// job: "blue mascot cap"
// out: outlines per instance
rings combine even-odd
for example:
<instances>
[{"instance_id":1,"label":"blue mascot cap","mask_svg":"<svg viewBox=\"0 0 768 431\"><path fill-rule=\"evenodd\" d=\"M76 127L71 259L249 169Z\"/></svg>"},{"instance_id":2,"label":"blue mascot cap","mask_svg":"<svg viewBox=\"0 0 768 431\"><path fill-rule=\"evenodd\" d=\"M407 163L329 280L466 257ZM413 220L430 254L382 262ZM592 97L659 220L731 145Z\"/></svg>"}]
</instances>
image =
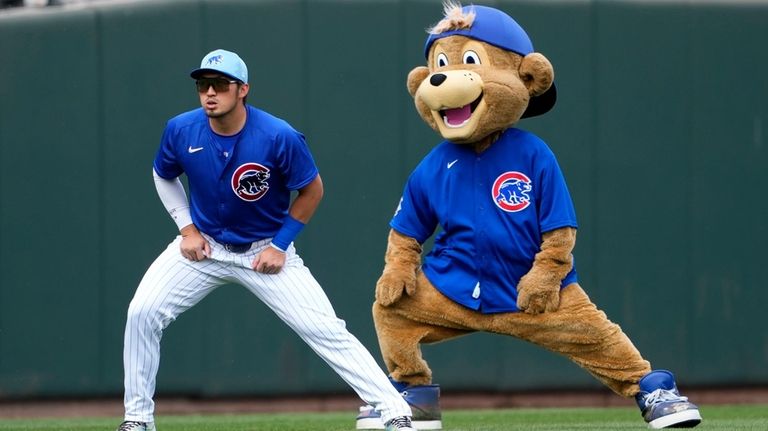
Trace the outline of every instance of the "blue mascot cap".
<instances>
[{"instance_id":1,"label":"blue mascot cap","mask_svg":"<svg viewBox=\"0 0 768 431\"><path fill-rule=\"evenodd\" d=\"M500 10L484 6L471 5L462 7L463 13L475 12L475 18L471 28L445 31L439 34L430 34L427 39L424 51L426 57L428 57L430 48L435 41L445 37L456 35L463 36L481 41L508 51L524 56L535 51L528 35L518 23L508 15ZM554 105L556 101L556 89L553 81L551 87L543 94L531 98L528 106L521 118L527 118L543 114L549 111Z\"/></svg>"},{"instance_id":2,"label":"blue mascot cap","mask_svg":"<svg viewBox=\"0 0 768 431\"><path fill-rule=\"evenodd\" d=\"M438 34L430 34L425 45L425 57L427 57L431 46L436 40L446 37L456 35L464 36L485 42L503 49L514 52L523 56L534 52L532 43L528 35L516 21L502 11L490 7L474 6L463 6L462 11L466 13L474 11L476 16L472 26L467 29L451 30Z\"/></svg>"}]
</instances>

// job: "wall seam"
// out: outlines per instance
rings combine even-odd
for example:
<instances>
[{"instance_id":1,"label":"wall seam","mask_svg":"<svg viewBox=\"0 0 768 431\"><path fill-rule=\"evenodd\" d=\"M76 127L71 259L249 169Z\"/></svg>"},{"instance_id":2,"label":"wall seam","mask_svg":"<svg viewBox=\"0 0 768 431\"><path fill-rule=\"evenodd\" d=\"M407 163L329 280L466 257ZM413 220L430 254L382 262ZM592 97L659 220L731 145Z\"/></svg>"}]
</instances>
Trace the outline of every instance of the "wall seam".
<instances>
[{"instance_id":1,"label":"wall seam","mask_svg":"<svg viewBox=\"0 0 768 431\"><path fill-rule=\"evenodd\" d=\"M97 313L100 331L97 363L100 364L98 380L100 387L105 387L106 367L104 351L105 341L108 337L106 332L109 325L105 324L106 296L105 292L106 286L106 264L104 255L105 249L106 226L105 213L105 191L104 182L106 170L105 131L105 88L104 83L105 67L103 43L103 12L99 9L94 9L95 50L96 60L98 66L97 95L98 93L96 130L97 144L97 179L96 183L98 197L97 212L98 233L97 240L97 281L98 285L97 292L98 297L97 301L98 307Z\"/></svg>"}]
</instances>

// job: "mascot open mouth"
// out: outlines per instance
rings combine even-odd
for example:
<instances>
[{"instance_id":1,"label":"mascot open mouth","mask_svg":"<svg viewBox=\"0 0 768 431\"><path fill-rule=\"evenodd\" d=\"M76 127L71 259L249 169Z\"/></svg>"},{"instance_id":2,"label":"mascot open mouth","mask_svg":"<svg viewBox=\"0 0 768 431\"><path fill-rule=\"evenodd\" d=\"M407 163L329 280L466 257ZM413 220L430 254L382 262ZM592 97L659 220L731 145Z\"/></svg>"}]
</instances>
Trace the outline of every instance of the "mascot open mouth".
<instances>
[{"instance_id":1,"label":"mascot open mouth","mask_svg":"<svg viewBox=\"0 0 768 431\"><path fill-rule=\"evenodd\" d=\"M479 104L483 97L483 92L474 101L459 108L453 108L438 111L446 127L453 128L459 128L466 124L470 120L472 115Z\"/></svg>"}]
</instances>

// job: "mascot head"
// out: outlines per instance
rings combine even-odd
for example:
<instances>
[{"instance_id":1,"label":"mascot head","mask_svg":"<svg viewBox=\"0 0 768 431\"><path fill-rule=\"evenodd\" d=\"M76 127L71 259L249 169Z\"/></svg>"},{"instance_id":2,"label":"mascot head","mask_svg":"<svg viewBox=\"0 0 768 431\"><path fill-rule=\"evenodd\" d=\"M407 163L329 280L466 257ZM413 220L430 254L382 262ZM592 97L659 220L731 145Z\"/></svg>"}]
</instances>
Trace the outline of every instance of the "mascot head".
<instances>
[{"instance_id":1,"label":"mascot head","mask_svg":"<svg viewBox=\"0 0 768 431\"><path fill-rule=\"evenodd\" d=\"M408 75L407 86L422 119L446 139L458 144L474 144L479 149L487 148L501 132L516 123L519 119L544 114L552 108L556 99L553 66L542 54L534 52L530 38L518 23L505 13L493 8L482 6L466 6L451 1L444 3L444 18L429 30L425 48L427 66L416 67Z\"/></svg>"}]
</instances>

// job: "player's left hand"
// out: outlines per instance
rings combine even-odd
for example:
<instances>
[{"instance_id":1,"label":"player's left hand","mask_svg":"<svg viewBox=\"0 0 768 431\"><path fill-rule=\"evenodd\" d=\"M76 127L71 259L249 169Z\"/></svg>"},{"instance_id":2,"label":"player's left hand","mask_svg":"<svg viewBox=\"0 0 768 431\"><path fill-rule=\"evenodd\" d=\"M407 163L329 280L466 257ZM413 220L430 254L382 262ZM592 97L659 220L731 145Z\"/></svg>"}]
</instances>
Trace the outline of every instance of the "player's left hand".
<instances>
[{"instance_id":1,"label":"player's left hand","mask_svg":"<svg viewBox=\"0 0 768 431\"><path fill-rule=\"evenodd\" d=\"M268 246L258 254L252 262L252 267L255 271L266 274L275 274L279 273L285 264L286 257L285 253L278 250L270 246Z\"/></svg>"}]
</instances>

